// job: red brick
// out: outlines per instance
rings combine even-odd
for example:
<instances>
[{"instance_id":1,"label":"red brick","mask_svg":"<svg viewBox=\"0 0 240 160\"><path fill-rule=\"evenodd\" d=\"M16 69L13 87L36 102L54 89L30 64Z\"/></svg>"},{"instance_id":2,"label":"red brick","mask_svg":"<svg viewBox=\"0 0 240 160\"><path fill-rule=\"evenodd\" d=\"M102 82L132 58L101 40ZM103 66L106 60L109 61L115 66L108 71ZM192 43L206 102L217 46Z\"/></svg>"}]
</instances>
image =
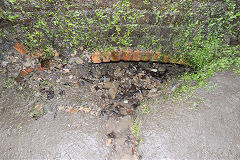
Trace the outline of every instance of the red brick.
<instances>
[{"instance_id":1,"label":"red brick","mask_svg":"<svg viewBox=\"0 0 240 160\"><path fill-rule=\"evenodd\" d=\"M117 62L121 60L120 57L120 51L116 49L117 50L115 50L111 52L112 60L113 62Z\"/></svg>"},{"instance_id":2,"label":"red brick","mask_svg":"<svg viewBox=\"0 0 240 160\"><path fill-rule=\"evenodd\" d=\"M54 57L58 57L59 55L59 53L55 50L53 50L54 53Z\"/></svg>"},{"instance_id":3,"label":"red brick","mask_svg":"<svg viewBox=\"0 0 240 160\"><path fill-rule=\"evenodd\" d=\"M17 50L19 53L24 54L27 52L25 47L22 45L18 43L16 43L13 48Z\"/></svg>"},{"instance_id":4,"label":"red brick","mask_svg":"<svg viewBox=\"0 0 240 160\"><path fill-rule=\"evenodd\" d=\"M160 60L159 59L161 54L160 52L156 52L153 54L152 61L156 62Z\"/></svg>"},{"instance_id":5,"label":"red brick","mask_svg":"<svg viewBox=\"0 0 240 160\"><path fill-rule=\"evenodd\" d=\"M164 63L168 63L169 61L169 56L168 55L164 55Z\"/></svg>"},{"instance_id":6,"label":"red brick","mask_svg":"<svg viewBox=\"0 0 240 160\"><path fill-rule=\"evenodd\" d=\"M137 50L133 52L132 62L133 61L140 61L141 60L142 52L142 51Z\"/></svg>"},{"instance_id":7,"label":"red brick","mask_svg":"<svg viewBox=\"0 0 240 160\"><path fill-rule=\"evenodd\" d=\"M182 65L185 64L183 60L181 53L179 56L178 63L178 64Z\"/></svg>"},{"instance_id":8,"label":"red brick","mask_svg":"<svg viewBox=\"0 0 240 160\"><path fill-rule=\"evenodd\" d=\"M104 63L105 62L110 62L111 60L111 52L108 51L106 52L101 53L101 55Z\"/></svg>"},{"instance_id":9,"label":"red brick","mask_svg":"<svg viewBox=\"0 0 240 160\"><path fill-rule=\"evenodd\" d=\"M47 69L43 67L42 68L40 63L39 65L38 63L37 68L39 71L43 71Z\"/></svg>"},{"instance_id":10,"label":"red brick","mask_svg":"<svg viewBox=\"0 0 240 160\"><path fill-rule=\"evenodd\" d=\"M35 69L32 68L29 68L25 71L30 72L31 72Z\"/></svg>"},{"instance_id":11,"label":"red brick","mask_svg":"<svg viewBox=\"0 0 240 160\"><path fill-rule=\"evenodd\" d=\"M183 61L179 61L178 64L182 65L185 64Z\"/></svg>"},{"instance_id":12,"label":"red brick","mask_svg":"<svg viewBox=\"0 0 240 160\"><path fill-rule=\"evenodd\" d=\"M122 60L125 61L130 61L131 59L131 50L123 50L122 53Z\"/></svg>"},{"instance_id":13,"label":"red brick","mask_svg":"<svg viewBox=\"0 0 240 160\"><path fill-rule=\"evenodd\" d=\"M142 54L141 61L149 61L150 58L152 54L152 51L146 51L146 52Z\"/></svg>"},{"instance_id":14,"label":"red brick","mask_svg":"<svg viewBox=\"0 0 240 160\"><path fill-rule=\"evenodd\" d=\"M26 60L30 60L32 58L30 56L26 56Z\"/></svg>"},{"instance_id":15,"label":"red brick","mask_svg":"<svg viewBox=\"0 0 240 160\"><path fill-rule=\"evenodd\" d=\"M92 54L92 59L93 63L101 63L100 56L100 52L96 52Z\"/></svg>"},{"instance_id":16,"label":"red brick","mask_svg":"<svg viewBox=\"0 0 240 160\"><path fill-rule=\"evenodd\" d=\"M21 76L24 76L28 74L29 73L25 70L21 70L20 73Z\"/></svg>"},{"instance_id":17,"label":"red brick","mask_svg":"<svg viewBox=\"0 0 240 160\"><path fill-rule=\"evenodd\" d=\"M33 57L38 58L41 56L42 56L43 52L43 50L38 50L40 51L33 52L32 55Z\"/></svg>"},{"instance_id":18,"label":"red brick","mask_svg":"<svg viewBox=\"0 0 240 160\"><path fill-rule=\"evenodd\" d=\"M175 64L178 63L179 59L180 58L173 58L175 59L171 59L170 62L171 63Z\"/></svg>"}]
</instances>

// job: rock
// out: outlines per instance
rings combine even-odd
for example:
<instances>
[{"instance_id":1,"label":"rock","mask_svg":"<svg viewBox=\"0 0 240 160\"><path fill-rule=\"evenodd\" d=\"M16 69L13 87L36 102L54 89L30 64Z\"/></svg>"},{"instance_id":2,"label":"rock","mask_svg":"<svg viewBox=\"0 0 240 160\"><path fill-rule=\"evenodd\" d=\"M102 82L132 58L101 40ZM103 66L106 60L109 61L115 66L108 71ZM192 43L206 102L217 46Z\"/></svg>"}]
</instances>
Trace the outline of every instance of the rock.
<instances>
[{"instance_id":1,"label":"rock","mask_svg":"<svg viewBox=\"0 0 240 160\"><path fill-rule=\"evenodd\" d=\"M76 109L72 109L69 111L73 114L77 114L78 112L78 110Z\"/></svg>"},{"instance_id":2,"label":"rock","mask_svg":"<svg viewBox=\"0 0 240 160\"><path fill-rule=\"evenodd\" d=\"M23 66L27 68L31 66L33 64L29 61L26 62L25 63L24 61Z\"/></svg>"},{"instance_id":3,"label":"rock","mask_svg":"<svg viewBox=\"0 0 240 160\"><path fill-rule=\"evenodd\" d=\"M121 68L119 66L114 72L115 77L116 76L121 72Z\"/></svg>"},{"instance_id":4,"label":"rock","mask_svg":"<svg viewBox=\"0 0 240 160\"><path fill-rule=\"evenodd\" d=\"M153 85L155 88L160 88L160 84L158 82L154 82Z\"/></svg>"},{"instance_id":5,"label":"rock","mask_svg":"<svg viewBox=\"0 0 240 160\"><path fill-rule=\"evenodd\" d=\"M83 112L84 108L85 107L80 106L78 110Z\"/></svg>"},{"instance_id":6,"label":"rock","mask_svg":"<svg viewBox=\"0 0 240 160\"><path fill-rule=\"evenodd\" d=\"M135 83L139 83L139 79L138 76L134 76L133 79L133 80Z\"/></svg>"},{"instance_id":7,"label":"rock","mask_svg":"<svg viewBox=\"0 0 240 160\"><path fill-rule=\"evenodd\" d=\"M147 96L149 92L146 90L142 90L142 92L143 96Z\"/></svg>"},{"instance_id":8,"label":"rock","mask_svg":"<svg viewBox=\"0 0 240 160\"><path fill-rule=\"evenodd\" d=\"M69 59L68 63L71 64L75 63L75 57L72 56L76 56L72 54L71 53L72 58Z\"/></svg>"},{"instance_id":9,"label":"rock","mask_svg":"<svg viewBox=\"0 0 240 160\"><path fill-rule=\"evenodd\" d=\"M140 101L143 100L143 95L139 93L137 93L136 96L136 98L140 100Z\"/></svg>"},{"instance_id":10,"label":"rock","mask_svg":"<svg viewBox=\"0 0 240 160\"><path fill-rule=\"evenodd\" d=\"M34 110L40 111L42 109L43 105L42 102L41 104L37 104L34 108L36 109Z\"/></svg>"},{"instance_id":11,"label":"rock","mask_svg":"<svg viewBox=\"0 0 240 160\"><path fill-rule=\"evenodd\" d=\"M61 64L57 64L56 68L61 69L63 65Z\"/></svg>"},{"instance_id":12,"label":"rock","mask_svg":"<svg viewBox=\"0 0 240 160\"><path fill-rule=\"evenodd\" d=\"M69 73L70 71L70 69L68 69L64 68L63 71L63 73Z\"/></svg>"},{"instance_id":13,"label":"rock","mask_svg":"<svg viewBox=\"0 0 240 160\"><path fill-rule=\"evenodd\" d=\"M60 96L63 96L67 93L63 90L61 90L59 93Z\"/></svg>"},{"instance_id":14,"label":"rock","mask_svg":"<svg viewBox=\"0 0 240 160\"><path fill-rule=\"evenodd\" d=\"M131 126L131 123L132 121L130 116L126 116L122 118L119 123L116 129L116 133L124 133L128 132L129 126Z\"/></svg>"},{"instance_id":15,"label":"rock","mask_svg":"<svg viewBox=\"0 0 240 160\"><path fill-rule=\"evenodd\" d=\"M86 107L82 110L86 113L88 113L92 110L91 109L90 107Z\"/></svg>"},{"instance_id":16,"label":"rock","mask_svg":"<svg viewBox=\"0 0 240 160\"><path fill-rule=\"evenodd\" d=\"M161 72L165 72L165 68L159 67L158 66L158 71Z\"/></svg>"},{"instance_id":17,"label":"rock","mask_svg":"<svg viewBox=\"0 0 240 160\"><path fill-rule=\"evenodd\" d=\"M119 88L120 83L116 81L112 82L114 83L109 82L104 85L104 88L109 88L109 96L113 99L115 99L116 95L118 91L118 86Z\"/></svg>"},{"instance_id":18,"label":"rock","mask_svg":"<svg viewBox=\"0 0 240 160\"><path fill-rule=\"evenodd\" d=\"M150 84L149 85L148 83L147 88L151 90L153 87L154 89L154 86Z\"/></svg>"},{"instance_id":19,"label":"rock","mask_svg":"<svg viewBox=\"0 0 240 160\"><path fill-rule=\"evenodd\" d=\"M57 109L57 111L61 111L64 110L64 106L58 106Z\"/></svg>"},{"instance_id":20,"label":"rock","mask_svg":"<svg viewBox=\"0 0 240 160\"><path fill-rule=\"evenodd\" d=\"M95 110L91 110L90 112L90 116L91 115L95 116L96 114L95 115L96 111Z\"/></svg>"},{"instance_id":21,"label":"rock","mask_svg":"<svg viewBox=\"0 0 240 160\"><path fill-rule=\"evenodd\" d=\"M95 114L95 116L100 116L101 112L102 111L96 111Z\"/></svg>"},{"instance_id":22,"label":"rock","mask_svg":"<svg viewBox=\"0 0 240 160\"><path fill-rule=\"evenodd\" d=\"M2 61L1 65L4 67L5 67L10 63L6 61Z\"/></svg>"},{"instance_id":23,"label":"rock","mask_svg":"<svg viewBox=\"0 0 240 160\"><path fill-rule=\"evenodd\" d=\"M158 91L157 90L156 88L152 88L150 91L150 93L154 93Z\"/></svg>"},{"instance_id":24,"label":"rock","mask_svg":"<svg viewBox=\"0 0 240 160\"><path fill-rule=\"evenodd\" d=\"M43 106L43 109L44 113L50 114L54 114L56 112L56 108L48 104L47 104Z\"/></svg>"},{"instance_id":25,"label":"rock","mask_svg":"<svg viewBox=\"0 0 240 160\"><path fill-rule=\"evenodd\" d=\"M100 78L100 81L106 83L106 82L110 82L111 79L107 77L103 76L105 77Z\"/></svg>"},{"instance_id":26,"label":"rock","mask_svg":"<svg viewBox=\"0 0 240 160\"><path fill-rule=\"evenodd\" d=\"M17 62L17 58L13 57L11 59L12 64L13 63Z\"/></svg>"},{"instance_id":27,"label":"rock","mask_svg":"<svg viewBox=\"0 0 240 160\"><path fill-rule=\"evenodd\" d=\"M49 90L48 92L47 90L47 98L48 100L53 99L55 95L53 90Z\"/></svg>"},{"instance_id":28,"label":"rock","mask_svg":"<svg viewBox=\"0 0 240 160\"><path fill-rule=\"evenodd\" d=\"M115 88L110 88L109 90L109 94L113 100L114 98L115 100L116 95L118 91L118 88L113 87Z\"/></svg>"},{"instance_id":29,"label":"rock","mask_svg":"<svg viewBox=\"0 0 240 160\"><path fill-rule=\"evenodd\" d=\"M112 84L111 82L108 82L104 84L103 88L107 89L111 88Z\"/></svg>"},{"instance_id":30,"label":"rock","mask_svg":"<svg viewBox=\"0 0 240 160\"><path fill-rule=\"evenodd\" d=\"M85 85L85 81L81 80L78 82L78 86L80 86L80 87Z\"/></svg>"},{"instance_id":31,"label":"rock","mask_svg":"<svg viewBox=\"0 0 240 160\"><path fill-rule=\"evenodd\" d=\"M143 80L144 82L151 83L151 79L147 77L144 79Z\"/></svg>"},{"instance_id":32,"label":"rock","mask_svg":"<svg viewBox=\"0 0 240 160\"><path fill-rule=\"evenodd\" d=\"M3 53L1 54L0 52L0 59L2 62L5 58L5 55Z\"/></svg>"},{"instance_id":33,"label":"rock","mask_svg":"<svg viewBox=\"0 0 240 160\"><path fill-rule=\"evenodd\" d=\"M159 70L155 69L151 69L152 72L157 72Z\"/></svg>"},{"instance_id":34,"label":"rock","mask_svg":"<svg viewBox=\"0 0 240 160\"><path fill-rule=\"evenodd\" d=\"M73 63L79 64L83 64L83 60L79 57L72 57L71 59L70 57L69 64L75 64Z\"/></svg>"},{"instance_id":35,"label":"rock","mask_svg":"<svg viewBox=\"0 0 240 160\"><path fill-rule=\"evenodd\" d=\"M40 97L41 93L40 92L36 92L34 96L36 97Z\"/></svg>"},{"instance_id":36,"label":"rock","mask_svg":"<svg viewBox=\"0 0 240 160\"><path fill-rule=\"evenodd\" d=\"M106 142L106 146L110 146L111 142L112 144L112 139L110 138L108 138Z\"/></svg>"},{"instance_id":37,"label":"rock","mask_svg":"<svg viewBox=\"0 0 240 160\"><path fill-rule=\"evenodd\" d=\"M107 137L110 138L116 138L116 136L114 132L111 132L107 134Z\"/></svg>"}]
</instances>

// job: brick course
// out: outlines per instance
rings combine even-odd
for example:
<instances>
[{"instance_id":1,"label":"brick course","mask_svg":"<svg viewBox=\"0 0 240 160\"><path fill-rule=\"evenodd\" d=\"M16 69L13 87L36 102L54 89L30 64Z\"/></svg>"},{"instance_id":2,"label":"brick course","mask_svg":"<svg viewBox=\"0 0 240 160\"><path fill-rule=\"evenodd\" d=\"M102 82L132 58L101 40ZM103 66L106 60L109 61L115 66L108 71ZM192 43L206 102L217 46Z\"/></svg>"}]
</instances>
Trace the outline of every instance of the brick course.
<instances>
[{"instance_id":1,"label":"brick course","mask_svg":"<svg viewBox=\"0 0 240 160\"><path fill-rule=\"evenodd\" d=\"M111 62L126 61L149 61L158 62L169 63L184 64L184 61L181 59L182 57L180 54L179 58L171 60L170 59L169 55L163 55L159 52L147 51L134 50L134 51L129 49L127 50L121 50L115 49L114 51L100 52L94 52L91 57L90 62L94 63Z\"/></svg>"}]
</instances>

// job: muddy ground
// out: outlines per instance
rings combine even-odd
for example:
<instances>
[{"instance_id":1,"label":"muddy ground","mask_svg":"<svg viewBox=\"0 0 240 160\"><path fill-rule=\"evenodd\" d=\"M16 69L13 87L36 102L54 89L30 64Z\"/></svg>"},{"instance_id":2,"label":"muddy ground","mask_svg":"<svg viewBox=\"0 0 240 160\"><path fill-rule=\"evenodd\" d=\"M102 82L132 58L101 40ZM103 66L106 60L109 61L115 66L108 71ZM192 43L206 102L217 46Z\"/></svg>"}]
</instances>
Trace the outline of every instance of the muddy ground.
<instances>
[{"instance_id":1,"label":"muddy ground","mask_svg":"<svg viewBox=\"0 0 240 160\"><path fill-rule=\"evenodd\" d=\"M209 84L204 88L199 89L188 99L180 98L174 102L167 98L180 84L176 78L190 69L180 65L164 64L145 62L128 62L96 64L89 64L87 60L89 54L85 53L83 57L76 54L59 55L47 61L29 55L17 53L13 48L1 54L0 75L0 159L160 159L165 158L184 159L240 159L240 125L240 84L240 77L229 72L219 73L209 79Z\"/></svg>"},{"instance_id":2,"label":"muddy ground","mask_svg":"<svg viewBox=\"0 0 240 160\"><path fill-rule=\"evenodd\" d=\"M170 101L162 104L161 97L155 97L159 102L150 105L150 113L144 114L140 111L137 121L140 124L139 129L139 138L141 142L136 148L139 156L133 156L131 150L126 141L126 133L128 133L132 121L130 116L120 117L119 119L96 116L80 112L76 114L60 111L55 118L53 113L46 114L37 120L35 120L29 116L29 107L31 103L25 101L24 96L16 92L15 89L9 89L2 93L0 102L1 110L0 123L1 127L0 134L1 140L0 151L1 149L0 159L138 159L161 159L165 158L178 159L239 159L240 157L240 93L240 77L227 72L219 73L209 79L209 87L204 88L197 90L196 96L203 97L204 101L193 107L194 97L192 102L182 101L179 103L174 103ZM108 137L107 133L114 131L118 136L113 139L114 143L109 145L107 143Z\"/></svg>"},{"instance_id":3,"label":"muddy ground","mask_svg":"<svg viewBox=\"0 0 240 160\"><path fill-rule=\"evenodd\" d=\"M142 142L139 147L139 151L143 154L143 159L190 159L240 159L240 81L240 77L228 72L224 72L222 73L218 73L207 81L209 81L208 86L197 90L194 97L187 101L184 99L180 100L178 103L168 102L164 104L160 104L152 105L150 114L138 117L141 124L139 129ZM201 96L203 102L199 104L196 103ZM191 101L194 103L187 103Z\"/></svg>"}]
</instances>

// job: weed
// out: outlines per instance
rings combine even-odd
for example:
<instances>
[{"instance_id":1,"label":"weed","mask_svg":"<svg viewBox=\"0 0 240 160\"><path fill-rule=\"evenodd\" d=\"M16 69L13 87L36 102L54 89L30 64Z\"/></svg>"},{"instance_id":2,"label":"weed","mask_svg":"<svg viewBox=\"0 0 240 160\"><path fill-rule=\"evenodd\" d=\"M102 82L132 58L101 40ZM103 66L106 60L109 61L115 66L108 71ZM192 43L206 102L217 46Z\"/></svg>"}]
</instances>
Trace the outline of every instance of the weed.
<instances>
[{"instance_id":1,"label":"weed","mask_svg":"<svg viewBox=\"0 0 240 160\"><path fill-rule=\"evenodd\" d=\"M48 80L43 80L41 81L40 82L40 87L46 87L46 89L53 89L55 92L57 90L57 86L52 82Z\"/></svg>"},{"instance_id":2,"label":"weed","mask_svg":"<svg viewBox=\"0 0 240 160\"><path fill-rule=\"evenodd\" d=\"M95 4L89 4L88 7L94 11L90 14L85 10L71 9L77 6L75 6L74 2L66 0L43 1L39 0L19 2L14 0L3 1L3 12L1 12L0 17L11 21L18 19L19 15L13 10L20 10L22 19L31 17L32 21L31 25L21 24L21 27L25 37L25 45L31 50L46 48L46 55L51 54L47 48L66 48L68 49L73 48L73 50L81 46L90 50L98 48L107 48L114 44L127 47L131 45L131 35L136 28L138 19L142 17L142 14L134 11L130 8L131 3L127 0L123 0L119 1L112 6L111 12L107 9L100 7L96 8ZM42 12L25 12L23 8L27 7L32 8L37 8L37 10Z\"/></svg>"},{"instance_id":3,"label":"weed","mask_svg":"<svg viewBox=\"0 0 240 160\"><path fill-rule=\"evenodd\" d=\"M31 110L29 114L31 118L36 120L42 116L44 114L42 112L34 110L32 110L32 112Z\"/></svg>"},{"instance_id":4,"label":"weed","mask_svg":"<svg viewBox=\"0 0 240 160\"><path fill-rule=\"evenodd\" d=\"M7 89L15 87L14 86L14 80L11 78L6 78L5 77L4 82L2 86L3 89Z\"/></svg>"},{"instance_id":5,"label":"weed","mask_svg":"<svg viewBox=\"0 0 240 160\"><path fill-rule=\"evenodd\" d=\"M213 91L216 87L217 88L218 85L216 84L210 85L212 84L208 84L204 86L204 89L209 92Z\"/></svg>"},{"instance_id":6,"label":"weed","mask_svg":"<svg viewBox=\"0 0 240 160\"><path fill-rule=\"evenodd\" d=\"M43 109L42 104L39 105L33 106L32 106L29 111L29 114L31 118L36 120L43 116L44 114L44 107Z\"/></svg>"},{"instance_id":7,"label":"weed","mask_svg":"<svg viewBox=\"0 0 240 160\"><path fill-rule=\"evenodd\" d=\"M144 101L140 104L140 109L142 114L150 114L151 112L150 110L150 106L149 102L147 102L146 100Z\"/></svg>"},{"instance_id":8,"label":"weed","mask_svg":"<svg viewBox=\"0 0 240 160\"><path fill-rule=\"evenodd\" d=\"M136 121L136 117L134 117L132 122L131 131L135 137L136 137L138 141L140 141L139 134L139 128L141 125L141 123L137 123Z\"/></svg>"}]
</instances>

